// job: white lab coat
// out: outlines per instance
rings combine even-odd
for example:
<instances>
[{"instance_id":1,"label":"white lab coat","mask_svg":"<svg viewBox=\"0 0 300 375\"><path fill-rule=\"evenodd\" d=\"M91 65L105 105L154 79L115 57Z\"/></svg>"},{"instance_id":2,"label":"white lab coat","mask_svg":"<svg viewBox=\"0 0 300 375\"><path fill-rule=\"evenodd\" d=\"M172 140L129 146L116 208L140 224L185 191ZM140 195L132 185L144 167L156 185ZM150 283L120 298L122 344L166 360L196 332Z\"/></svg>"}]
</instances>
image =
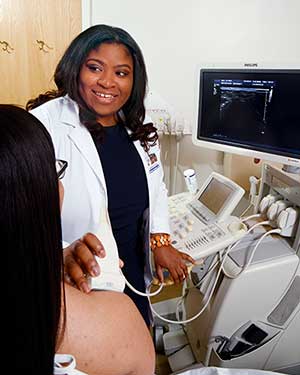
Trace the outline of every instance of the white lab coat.
<instances>
[{"instance_id":1,"label":"white lab coat","mask_svg":"<svg viewBox=\"0 0 300 375\"><path fill-rule=\"evenodd\" d=\"M99 213L103 205L108 208L106 184L100 159L90 133L79 121L79 109L77 104L67 96L51 100L31 111L44 125L51 135L55 148L56 158L68 161L68 166L65 177L62 181L65 189L64 200L62 210L62 222L63 240L70 243L79 238L87 232L95 232L99 225ZM134 144L142 160L148 184L149 196L149 209L144 218L145 251L149 253L149 231L153 233L162 232L170 234L167 199L167 191L163 179L163 170L160 158L160 150L158 145L152 146L148 154L155 154L158 161L151 165L148 155L141 146L139 141L135 141ZM147 285L150 280L150 265L147 261L145 272ZM111 157L114 158L114 150L111 150Z\"/></svg>"}]
</instances>

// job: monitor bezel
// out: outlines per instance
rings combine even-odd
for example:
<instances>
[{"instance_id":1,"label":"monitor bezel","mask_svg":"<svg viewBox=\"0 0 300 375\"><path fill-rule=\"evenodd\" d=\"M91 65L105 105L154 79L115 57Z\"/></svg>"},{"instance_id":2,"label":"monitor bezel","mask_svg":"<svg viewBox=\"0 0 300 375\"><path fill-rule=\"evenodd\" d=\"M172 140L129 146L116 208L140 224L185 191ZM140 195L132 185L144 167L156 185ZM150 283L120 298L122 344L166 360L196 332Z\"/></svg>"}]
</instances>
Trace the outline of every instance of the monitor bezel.
<instances>
[{"instance_id":1,"label":"monitor bezel","mask_svg":"<svg viewBox=\"0 0 300 375\"><path fill-rule=\"evenodd\" d=\"M211 172L197 193L194 197L190 204L196 208L199 207L204 207L210 215L210 216L214 217L214 221L218 222L226 220L232 213L243 196L245 192L243 188L236 183L230 179L216 172ZM231 191L227 198L225 200L220 208L216 214L208 207L203 203L200 200L206 190L214 180L218 181L221 184L223 184L228 187Z\"/></svg>"},{"instance_id":2,"label":"monitor bezel","mask_svg":"<svg viewBox=\"0 0 300 375\"><path fill-rule=\"evenodd\" d=\"M260 72L265 73L276 72L296 74L295 73L300 74L300 67L297 65L276 66L253 64L226 64L216 65L215 64L209 65L199 65L197 68L196 80L197 84L196 86L194 122L194 125L192 133L192 141L194 145L227 153L236 154L243 156L251 157L255 159L259 159L296 167L300 167L300 156L294 155L292 156L273 151L268 152L266 151L257 150L248 145L242 147L237 143L232 145L220 142L221 141L204 138L198 139L198 128L199 130L198 122L200 121L201 109L199 106L200 101L202 101L202 92L203 82L202 77L204 72L210 71L229 72L227 71L240 72L246 71L251 73Z\"/></svg>"}]
</instances>

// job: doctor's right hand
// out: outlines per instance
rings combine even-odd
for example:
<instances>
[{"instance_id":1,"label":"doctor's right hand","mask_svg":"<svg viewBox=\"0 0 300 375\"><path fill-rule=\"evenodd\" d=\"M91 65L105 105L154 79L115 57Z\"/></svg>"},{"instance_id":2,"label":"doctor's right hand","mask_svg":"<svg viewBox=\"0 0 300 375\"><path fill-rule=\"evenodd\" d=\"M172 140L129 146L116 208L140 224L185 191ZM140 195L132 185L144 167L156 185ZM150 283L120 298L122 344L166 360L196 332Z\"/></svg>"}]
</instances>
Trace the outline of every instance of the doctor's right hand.
<instances>
[{"instance_id":1,"label":"doctor's right hand","mask_svg":"<svg viewBox=\"0 0 300 375\"><path fill-rule=\"evenodd\" d=\"M105 257L106 254L103 246L100 240L92 233L87 233L63 250L64 258L64 262L65 282L78 287L82 292L89 293L91 290L86 279L88 275L94 277L99 275L101 271L99 265L95 258L95 254L101 258Z\"/></svg>"}]
</instances>

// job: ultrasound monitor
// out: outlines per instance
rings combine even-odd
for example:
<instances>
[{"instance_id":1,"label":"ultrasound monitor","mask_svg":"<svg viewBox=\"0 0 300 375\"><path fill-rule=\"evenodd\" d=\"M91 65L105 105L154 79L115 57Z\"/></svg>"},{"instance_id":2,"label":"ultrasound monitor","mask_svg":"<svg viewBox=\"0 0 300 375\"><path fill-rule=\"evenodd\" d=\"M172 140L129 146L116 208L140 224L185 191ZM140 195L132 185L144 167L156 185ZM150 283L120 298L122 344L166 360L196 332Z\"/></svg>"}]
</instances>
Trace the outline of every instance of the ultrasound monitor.
<instances>
[{"instance_id":1,"label":"ultrasound monitor","mask_svg":"<svg viewBox=\"0 0 300 375\"><path fill-rule=\"evenodd\" d=\"M214 214L218 214L224 204L229 197L233 190L232 187L226 185L215 178L212 178L209 183L205 188L201 195L198 197L198 201L210 209Z\"/></svg>"},{"instance_id":2,"label":"ultrasound monitor","mask_svg":"<svg viewBox=\"0 0 300 375\"><path fill-rule=\"evenodd\" d=\"M197 102L197 110L196 127L193 133L193 142L197 145L231 153L235 153L255 158L269 160L296 167L300 167L300 69L261 69L241 68L237 69L199 68Z\"/></svg>"},{"instance_id":3,"label":"ultrasound monitor","mask_svg":"<svg viewBox=\"0 0 300 375\"><path fill-rule=\"evenodd\" d=\"M203 184L194 198L187 206L190 211L201 221L206 224L213 222L220 222L226 220L232 213L244 194L244 189L233 181L215 172L212 172Z\"/></svg>"}]
</instances>

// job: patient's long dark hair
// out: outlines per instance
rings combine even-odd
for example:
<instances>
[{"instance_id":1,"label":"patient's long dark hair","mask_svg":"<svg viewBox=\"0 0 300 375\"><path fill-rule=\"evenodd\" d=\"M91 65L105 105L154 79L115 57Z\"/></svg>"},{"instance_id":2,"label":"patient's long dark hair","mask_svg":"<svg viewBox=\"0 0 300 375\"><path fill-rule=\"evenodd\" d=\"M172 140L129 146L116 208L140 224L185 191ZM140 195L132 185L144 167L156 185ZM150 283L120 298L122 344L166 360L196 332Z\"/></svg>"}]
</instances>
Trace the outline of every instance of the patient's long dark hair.
<instances>
[{"instance_id":1,"label":"patient's long dark hair","mask_svg":"<svg viewBox=\"0 0 300 375\"><path fill-rule=\"evenodd\" d=\"M100 24L91 27L79 34L71 43L65 52L57 66L54 76L57 90L49 91L28 102L26 108L28 110L32 109L44 103L49 100L68 94L79 106L80 120L90 131L95 137L101 139L103 131L102 127L96 120L97 114L90 109L83 100L80 95L78 85L78 81L81 68L90 52L98 47L103 43L115 43L120 44L126 47L132 57L134 65L134 79L132 92L128 100L122 108L123 116L119 114L118 121L124 125L132 131L132 140L139 140L146 151L149 149L149 145L153 144L157 141L158 137L156 130L152 123L143 125L145 114L144 98L146 93L147 81L146 69L143 56L139 47L133 38L124 30L120 28Z\"/></svg>"},{"instance_id":2,"label":"patient's long dark hair","mask_svg":"<svg viewBox=\"0 0 300 375\"><path fill-rule=\"evenodd\" d=\"M2 246L2 253L9 254L7 265L9 267L8 278L5 282L5 288L9 290L10 303L7 308L11 310L10 318L13 331L8 334L12 337L13 344L10 349L15 358L10 366L13 367L12 373L23 374L30 374L53 375L53 361L58 339L58 334L63 328L65 320L64 303L64 293L62 287L62 271L63 267L59 197L54 151L50 136L42 124L33 115L18 107L7 105L0 105L0 200L1 204L0 223L0 235ZM63 313L61 318L61 308Z\"/></svg>"}]
</instances>

